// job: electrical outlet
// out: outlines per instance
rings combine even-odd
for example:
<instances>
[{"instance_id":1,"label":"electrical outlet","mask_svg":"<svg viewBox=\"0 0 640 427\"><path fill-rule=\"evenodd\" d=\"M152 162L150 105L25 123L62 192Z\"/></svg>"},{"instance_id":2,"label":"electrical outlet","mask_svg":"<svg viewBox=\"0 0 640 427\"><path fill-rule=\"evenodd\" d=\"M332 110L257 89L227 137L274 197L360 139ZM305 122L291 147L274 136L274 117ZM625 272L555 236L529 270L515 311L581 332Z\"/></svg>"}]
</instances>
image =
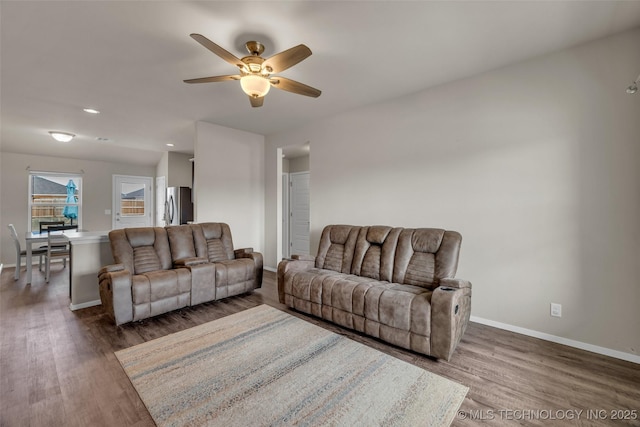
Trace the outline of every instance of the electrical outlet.
<instances>
[{"instance_id":1,"label":"electrical outlet","mask_svg":"<svg viewBox=\"0 0 640 427\"><path fill-rule=\"evenodd\" d=\"M551 303L550 314L551 316L556 317L562 317L562 305L557 303Z\"/></svg>"}]
</instances>

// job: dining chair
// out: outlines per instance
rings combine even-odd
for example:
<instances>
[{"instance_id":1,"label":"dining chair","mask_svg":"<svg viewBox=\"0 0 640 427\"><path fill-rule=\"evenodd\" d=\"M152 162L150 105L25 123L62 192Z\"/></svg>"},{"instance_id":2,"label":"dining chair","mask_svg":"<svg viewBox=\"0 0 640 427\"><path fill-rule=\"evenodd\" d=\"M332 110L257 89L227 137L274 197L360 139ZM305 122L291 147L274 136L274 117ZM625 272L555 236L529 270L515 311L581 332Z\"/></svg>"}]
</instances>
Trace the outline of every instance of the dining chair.
<instances>
[{"instance_id":1,"label":"dining chair","mask_svg":"<svg viewBox=\"0 0 640 427\"><path fill-rule=\"evenodd\" d=\"M45 256L45 282L49 283L51 262L54 259L63 259L63 268L66 268L66 261L70 256L69 239L63 234L52 233L53 230L48 230L47 239L47 246Z\"/></svg>"},{"instance_id":2,"label":"dining chair","mask_svg":"<svg viewBox=\"0 0 640 427\"><path fill-rule=\"evenodd\" d=\"M63 221L40 221L39 224L39 229L40 233L42 233L52 227L63 226L64 226L65 222Z\"/></svg>"},{"instance_id":3,"label":"dining chair","mask_svg":"<svg viewBox=\"0 0 640 427\"><path fill-rule=\"evenodd\" d=\"M76 224L72 225L67 225L53 226L49 226L47 229L47 231L62 231L64 232L66 230L78 230L78 225Z\"/></svg>"},{"instance_id":4,"label":"dining chair","mask_svg":"<svg viewBox=\"0 0 640 427\"><path fill-rule=\"evenodd\" d=\"M58 231L62 231L64 233L65 230L77 230L79 225L64 225L64 222L40 222L40 229L42 234L43 231L47 233ZM58 249L64 249L67 244L57 245ZM49 245L43 245L39 248L46 250ZM43 228L42 224L46 224L48 226L45 228ZM66 268L66 259L62 261L64 261L64 265Z\"/></svg>"},{"instance_id":5,"label":"dining chair","mask_svg":"<svg viewBox=\"0 0 640 427\"><path fill-rule=\"evenodd\" d=\"M10 224L7 226L10 231L11 236L14 241L15 246L16 250L16 265L14 277L14 280L19 280L21 263L22 257L26 257L26 250L22 250L20 244L19 238L15 228L13 224ZM37 249L32 249L32 256L39 256L39 270L42 271L42 261L43 257L46 253L46 249L41 248Z\"/></svg>"}]
</instances>

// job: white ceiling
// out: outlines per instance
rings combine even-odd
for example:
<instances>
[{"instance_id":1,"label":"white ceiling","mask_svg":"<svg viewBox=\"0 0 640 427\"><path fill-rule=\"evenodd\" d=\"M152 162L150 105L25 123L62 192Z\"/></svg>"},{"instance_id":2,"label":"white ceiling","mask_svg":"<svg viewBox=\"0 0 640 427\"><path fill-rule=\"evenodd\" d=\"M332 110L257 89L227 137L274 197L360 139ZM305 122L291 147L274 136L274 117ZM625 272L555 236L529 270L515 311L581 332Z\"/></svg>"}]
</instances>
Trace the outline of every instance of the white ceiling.
<instances>
[{"instance_id":1,"label":"white ceiling","mask_svg":"<svg viewBox=\"0 0 640 427\"><path fill-rule=\"evenodd\" d=\"M319 1L198 2L184 1L1 1L0 10L1 151L155 165L164 151L193 152L194 123L201 120L265 135L366 105L391 99L639 26L640 22L640 2L636 1L409 1L359 1L341 2ZM265 58L302 42L311 48L313 55L281 75L321 89L324 93L316 99L277 90L269 92L262 108L251 108L237 81L191 85L183 83L183 79L236 73L234 68L190 38L189 33L200 33L239 57L245 56L244 42L255 39L266 45ZM46 134L50 130L64 130L78 135L71 143L57 143ZM83 113L82 107L94 107L102 112L98 115ZM110 138L106 143L95 138Z\"/></svg>"}]
</instances>

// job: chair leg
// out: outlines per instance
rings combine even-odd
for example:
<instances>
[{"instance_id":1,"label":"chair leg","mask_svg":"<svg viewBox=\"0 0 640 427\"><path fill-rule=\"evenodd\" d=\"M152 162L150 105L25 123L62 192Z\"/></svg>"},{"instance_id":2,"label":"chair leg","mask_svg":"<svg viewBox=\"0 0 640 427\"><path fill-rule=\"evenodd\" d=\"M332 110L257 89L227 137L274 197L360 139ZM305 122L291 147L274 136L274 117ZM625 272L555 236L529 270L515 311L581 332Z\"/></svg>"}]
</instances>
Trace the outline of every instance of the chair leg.
<instances>
[{"instance_id":1,"label":"chair leg","mask_svg":"<svg viewBox=\"0 0 640 427\"><path fill-rule=\"evenodd\" d=\"M47 258L45 264L45 282L48 283L49 283L50 269L50 260L51 259Z\"/></svg>"},{"instance_id":2,"label":"chair leg","mask_svg":"<svg viewBox=\"0 0 640 427\"><path fill-rule=\"evenodd\" d=\"M22 257L19 255L17 258L17 260L15 270L14 279L15 281L19 280L20 275L21 261Z\"/></svg>"}]
</instances>

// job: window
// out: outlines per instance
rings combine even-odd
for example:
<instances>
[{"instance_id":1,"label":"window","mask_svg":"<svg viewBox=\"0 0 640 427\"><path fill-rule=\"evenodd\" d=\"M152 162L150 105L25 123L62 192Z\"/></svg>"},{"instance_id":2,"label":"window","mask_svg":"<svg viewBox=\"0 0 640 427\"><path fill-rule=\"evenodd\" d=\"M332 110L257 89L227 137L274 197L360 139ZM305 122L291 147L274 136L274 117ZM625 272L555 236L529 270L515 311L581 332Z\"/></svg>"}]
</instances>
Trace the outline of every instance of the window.
<instances>
[{"instance_id":1,"label":"window","mask_svg":"<svg viewBox=\"0 0 640 427\"><path fill-rule=\"evenodd\" d=\"M144 184L122 183L120 197L120 210L121 216L145 216L145 188Z\"/></svg>"},{"instance_id":2,"label":"window","mask_svg":"<svg viewBox=\"0 0 640 427\"><path fill-rule=\"evenodd\" d=\"M82 176L75 174L36 172L31 172L29 178L29 217L30 231L40 231L40 223L53 222L63 223L65 225L76 225L80 226L82 215Z\"/></svg>"}]
</instances>

